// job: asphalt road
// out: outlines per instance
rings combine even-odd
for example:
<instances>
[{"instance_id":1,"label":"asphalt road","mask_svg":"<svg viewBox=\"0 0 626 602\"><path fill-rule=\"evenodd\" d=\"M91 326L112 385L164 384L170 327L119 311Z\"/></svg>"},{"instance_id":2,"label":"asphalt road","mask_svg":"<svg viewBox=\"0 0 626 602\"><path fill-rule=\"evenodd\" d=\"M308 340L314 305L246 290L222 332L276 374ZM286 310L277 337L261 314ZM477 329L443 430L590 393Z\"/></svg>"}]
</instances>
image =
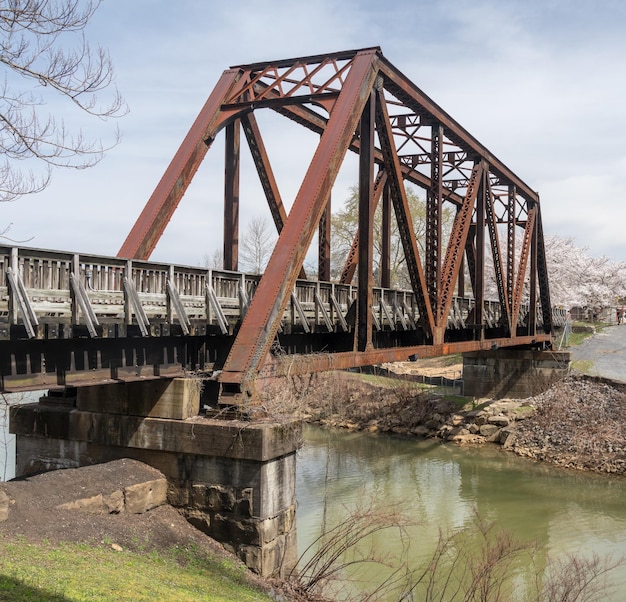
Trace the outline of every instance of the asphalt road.
<instances>
[{"instance_id":1,"label":"asphalt road","mask_svg":"<svg viewBox=\"0 0 626 602\"><path fill-rule=\"evenodd\" d=\"M609 378L615 380L626 382L626 324L605 327L601 332L588 338L580 345L571 348L572 362L585 362L579 369L587 374Z\"/></svg>"}]
</instances>

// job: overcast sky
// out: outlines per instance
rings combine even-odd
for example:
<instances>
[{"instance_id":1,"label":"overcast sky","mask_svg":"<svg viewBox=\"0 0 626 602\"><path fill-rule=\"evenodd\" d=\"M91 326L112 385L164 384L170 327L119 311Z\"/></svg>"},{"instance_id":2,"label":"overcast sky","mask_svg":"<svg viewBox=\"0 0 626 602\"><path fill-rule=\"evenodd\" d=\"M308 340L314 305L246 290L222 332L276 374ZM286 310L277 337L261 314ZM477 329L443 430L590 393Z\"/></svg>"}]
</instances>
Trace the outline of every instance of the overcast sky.
<instances>
[{"instance_id":1,"label":"overcast sky","mask_svg":"<svg viewBox=\"0 0 626 602\"><path fill-rule=\"evenodd\" d=\"M541 195L545 233L571 237L593 255L607 255L617 261L626 261L626 107L626 3L621 0L402 0L387 2L364 0L233 0L226 2L199 0L105 0L86 33L91 41L108 48L115 65L117 84L131 111L118 122L124 138L97 167L83 171L56 171L52 185L42 193L2 206L2 223L12 223L11 236L35 247L115 255L223 70L232 65L374 46L381 46L384 56ZM219 137L153 254L154 260L195 265L222 244L223 146ZM300 183L299 169L306 169L315 140L289 122L288 130L279 129L271 122L272 132L263 130L284 201L289 205ZM242 174L242 229L255 216L269 215L254 170ZM334 188L333 202L338 204L355 181L348 171Z\"/></svg>"}]
</instances>

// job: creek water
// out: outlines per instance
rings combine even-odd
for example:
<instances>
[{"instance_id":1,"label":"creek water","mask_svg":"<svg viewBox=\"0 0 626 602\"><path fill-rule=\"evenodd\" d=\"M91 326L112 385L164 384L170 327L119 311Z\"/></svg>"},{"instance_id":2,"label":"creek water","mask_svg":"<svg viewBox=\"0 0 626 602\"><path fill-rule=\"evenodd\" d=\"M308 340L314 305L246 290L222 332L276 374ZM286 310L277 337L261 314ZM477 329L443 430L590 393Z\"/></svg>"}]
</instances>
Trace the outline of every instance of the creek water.
<instances>
[{"instance_id":1,"label":"creek water","mask_svg":"<svg viewBox=\"0 0 626 602\"><path fill-rule=\"evenodd\" d=\"M364 544L381 556L397 557L408 543L408 564L413 568L424 565L435 549L440 533L471 526L478 516L511 533L518 540L542 545L533 562L544 567L547 557L562 557L569 554L626 556L626 478L582 473L549 466L519 457L490 446L475 448L384 435L305 427L304 444L297 457L297 523L299 552L303 553L319 536L325 523L327 529L345 522L354 507L372 502L385 509L396 503L414 524L407 528L405 538L392 530L379 533ZM620 566L610 574L614 590L609 600L626 600L626 566ZM365 580L364 590L386 577L386 570L368 565L364 575L351 575L350 580Z\"/></svg>"}]
</instances>

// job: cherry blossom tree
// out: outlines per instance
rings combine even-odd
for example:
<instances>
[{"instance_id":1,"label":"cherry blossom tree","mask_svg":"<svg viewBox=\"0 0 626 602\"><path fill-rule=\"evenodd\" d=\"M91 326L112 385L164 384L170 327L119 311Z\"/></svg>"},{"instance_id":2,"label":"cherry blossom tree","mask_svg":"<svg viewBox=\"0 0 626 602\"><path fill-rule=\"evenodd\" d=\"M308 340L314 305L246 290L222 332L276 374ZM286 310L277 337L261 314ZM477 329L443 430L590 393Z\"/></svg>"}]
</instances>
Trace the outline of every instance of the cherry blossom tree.
<instances>
[{"instance_id":1,"label":"cherry blossom tree","mask_svg":"<svg viewBox=\"0 0 626 602\"><path fill-rule=\"evenodd\" d=\"M626 262L616 262L605 256L596 257L590 254L586 247L576 247L573 237L565 238L554 235L550 235L545 237L546 255L551 290L552 302L567 307L610 307L623 301L626 296Z\"/></svg>"},{"instance_id":2,"label":"cherry blossom tree","mask_svg":"<svg viewBox=\"0 0 626 602\"><path fill-rule=\"evenodd\" d=\"M573 237L563 237L555 235L545 235L546 258L552 305L568 308L576 307L587 308L611 307L624 302L626 298L626 262L616 262L605 256L593 256L586 247L578 247ZM491 250L487 248L485 254L485 298L497 299L498 295L494 272ZM521 245L517 245L518 251Z\"/></svg>"}]
</instances>

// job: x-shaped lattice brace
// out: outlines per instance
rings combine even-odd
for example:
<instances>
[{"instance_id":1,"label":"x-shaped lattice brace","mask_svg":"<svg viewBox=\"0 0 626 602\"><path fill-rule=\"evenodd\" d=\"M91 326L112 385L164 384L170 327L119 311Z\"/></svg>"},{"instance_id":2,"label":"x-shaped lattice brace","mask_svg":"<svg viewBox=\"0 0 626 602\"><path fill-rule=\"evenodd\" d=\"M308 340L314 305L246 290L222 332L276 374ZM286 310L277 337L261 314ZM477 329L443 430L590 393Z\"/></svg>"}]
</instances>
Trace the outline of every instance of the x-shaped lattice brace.
<instances>
[{"instance_id":1,"label":"x-shaped lattice brace","mask_svg":"<svg viewBox=\"0 0 626 602\"><path fill-rule=\"evenodd\" d=\"M279 373L270 351L298 277L304 277L303 262L317 230L319 234L319 275L329 278L329 201L332 187L348 149L359 154L359 228L340 279L347 284L358 274L353 351L307 359L306 369L312 371L406 359L410 354L430 348L426 355L550 341L551 309L538 195L383 57L379 47L369 49L234 67L223 74L119 252L122 257L148 259L218 131L225 129L224 269L237 269L240 131L243 130L280 237L241 324L220 377L225 390L252 395L256 377ZM372 345L373 215L381 197L383 211L380 286L389 286L389 233L394 214L419 315L419 336L412 345L385 350ZM287 217L253 111L267 107L321 135L319 143ZM464 297L466 275L471 285L474 301L471 342L449 343L445 336L454 293ZM501 309L500 324L503 336L485 341L484 286L487 254L492 261ZM405 189L408 181L426 190L426 232L423 252L419 247ZM444 237L441 211L445 202L454 208L455 216L451 231ZM543 333L536 332L537 284L543 315ZM522 300L528 300L531 309L523 327L519 326Z\"/></svg>"}]
</instances>

